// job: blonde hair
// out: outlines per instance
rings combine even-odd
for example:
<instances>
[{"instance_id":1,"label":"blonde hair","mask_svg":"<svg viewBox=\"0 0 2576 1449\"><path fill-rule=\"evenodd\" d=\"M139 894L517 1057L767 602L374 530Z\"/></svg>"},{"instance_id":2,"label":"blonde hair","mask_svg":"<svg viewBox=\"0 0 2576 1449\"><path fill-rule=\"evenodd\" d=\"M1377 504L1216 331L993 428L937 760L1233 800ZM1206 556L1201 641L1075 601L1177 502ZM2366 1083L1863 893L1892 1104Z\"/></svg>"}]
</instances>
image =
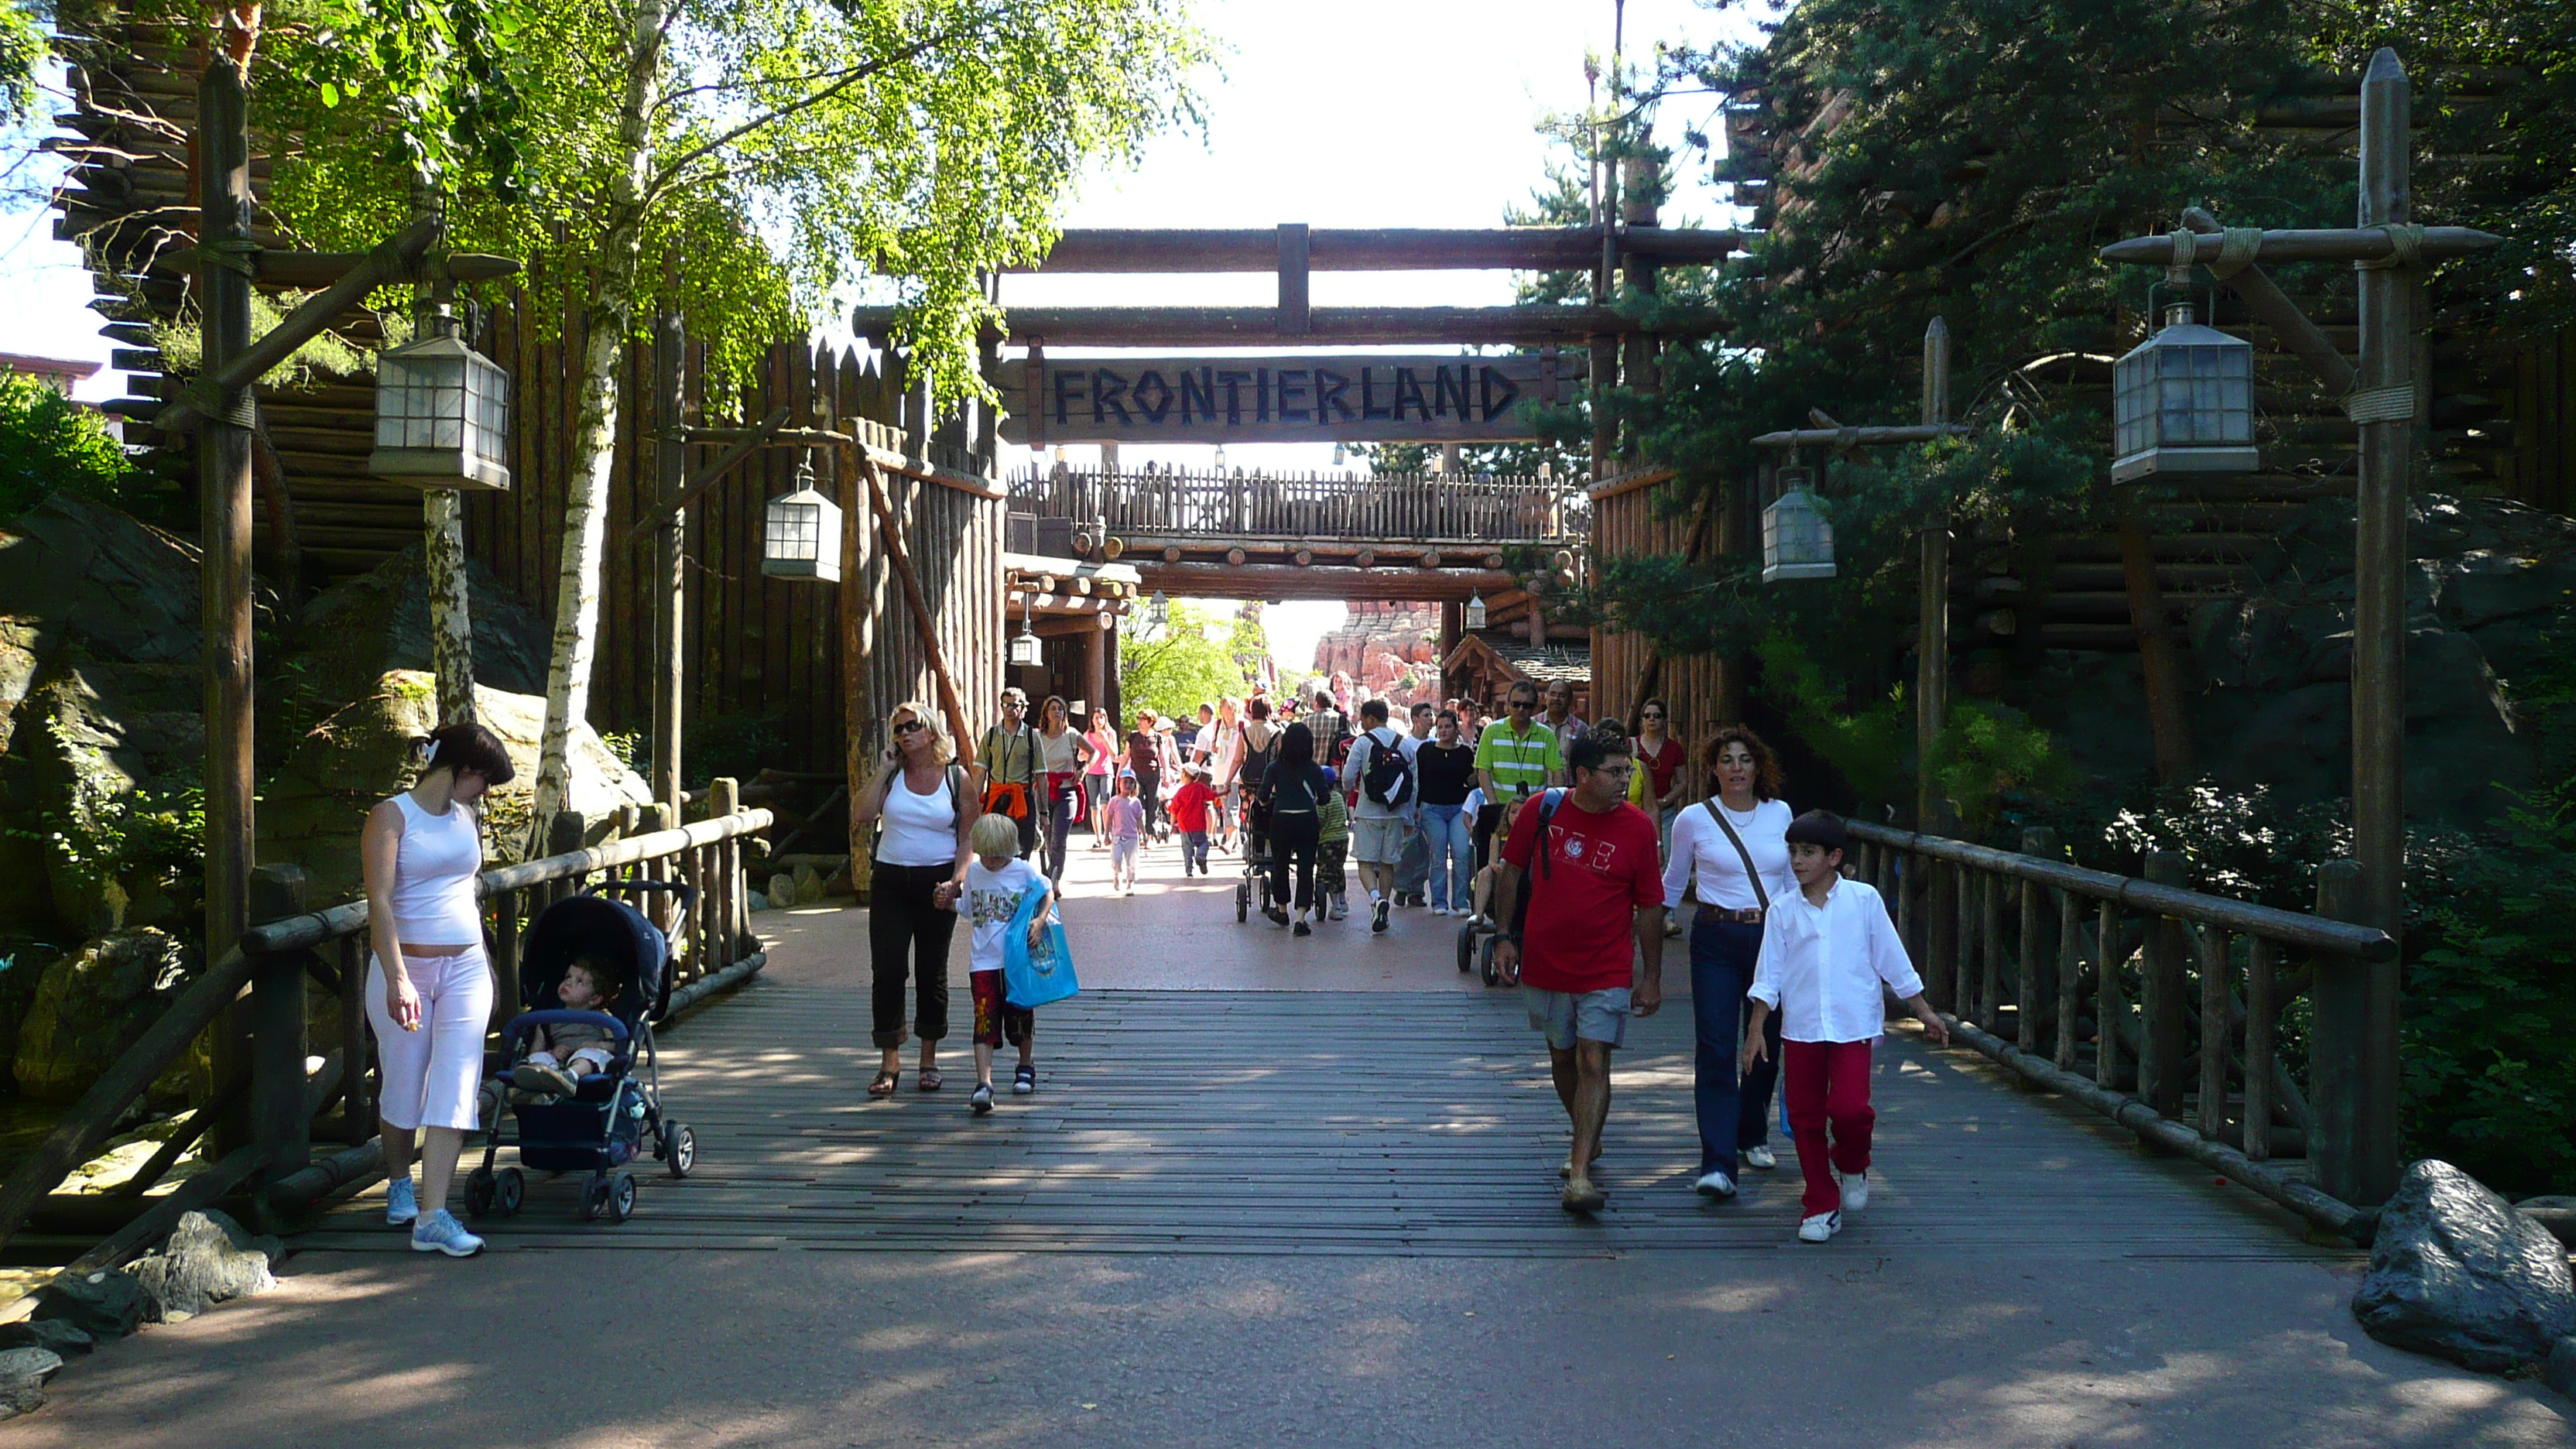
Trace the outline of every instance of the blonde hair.
<instances>
[{"instance_id":1,"label":"blonde hair","mask_svg":"<svg viewBox=\"0 0 2576 1449\"><path fill-rule=\"evenodd\" d=\"M892 726L896 717L908 712L921 723L931 737L934 762L944 766L955 761L955 747L940 715L925 704L918 701L906 701L897 705L887 716L889 743L894 743Z\"/></svg>"},{"instance_id":2,"label":"blonde hair","mask_svg":"<svg viewBox=\"0 0 2576 1449\"><path fill-rule=\"evenodd\" d=\"M971 851L978 855L1016 855L1019 839L1017 823L1010 817L996 813L986 813L978 817L970 828L968 841Z\"/></svg>"}]
</instances>

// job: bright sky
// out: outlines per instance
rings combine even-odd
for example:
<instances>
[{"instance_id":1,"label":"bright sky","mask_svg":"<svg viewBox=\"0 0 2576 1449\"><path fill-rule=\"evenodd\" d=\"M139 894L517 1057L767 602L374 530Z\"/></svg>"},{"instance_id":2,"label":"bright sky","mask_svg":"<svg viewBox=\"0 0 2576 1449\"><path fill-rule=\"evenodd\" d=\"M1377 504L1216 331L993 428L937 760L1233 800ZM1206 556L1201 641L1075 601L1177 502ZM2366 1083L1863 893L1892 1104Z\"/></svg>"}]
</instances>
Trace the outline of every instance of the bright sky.
<instances>
[{"instance_id":1,"label":"bright sky","mask_svg":"<svg viewBox=\"0 0 2576 1449\"><path fill-rule=\"evenodd\" d=\"M1276 225L1473 227L1501 224L1505 206L1526 202L1550 155L1535 126L1550 113L1579 113L1585 103L1584 56L1610 53L1615 0L1298 0L1199 0L1198 17L1222 48L1224 76L1207 80L1205 135L1169 135L1153 145L1140 168L1086 183L1067 217L1067 226L1264 227ZM0 351L107 360L78 254L52 237L48 212L0 214L0 286L13 303L0 318ZM1020 303L1270 305L1276 281L1268 274L1008 278L1003 301ZM1311 281L1315 305L1499 305L1512 299L1506 272L1317 273ZM1703 45L1753 33L1742 6L1714 12L1691 0L1628 0L1625 54L1649 62L1657 39ZM1305 669L1316 637L1341 621L1340 603L1291 603L1268 611L1274 651L1287 671ZM1724 224L1735 219L1690 163L1665 214L1666 224ZM1229 450L1231 466L1323 469L1331 464L1327 445L1277 445ZM1685 123L1715 132L1716 97L1684 96L1666 105L1657 138L1677 145ZM1122 464L1161 460L1207 464L1205 448L1124 449ZM122 375L104 372L78 391L86 399L121 395Z\"/></svg>"}]
</instances>

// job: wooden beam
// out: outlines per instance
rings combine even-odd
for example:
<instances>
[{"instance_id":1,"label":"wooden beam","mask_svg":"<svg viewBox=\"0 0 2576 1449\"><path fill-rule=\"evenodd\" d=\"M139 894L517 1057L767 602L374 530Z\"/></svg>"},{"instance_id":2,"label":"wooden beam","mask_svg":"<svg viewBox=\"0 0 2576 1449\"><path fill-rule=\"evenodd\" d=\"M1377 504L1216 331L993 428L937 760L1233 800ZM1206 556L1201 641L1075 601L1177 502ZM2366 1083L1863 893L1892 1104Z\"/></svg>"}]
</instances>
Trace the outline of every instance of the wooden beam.
<instances>
[{"instance_id":1,"label":"wooden beam","mask_svg":"<svg viewBox=\"0 0 2576 1449\"><path fill-rule=\"evenodd\" d=\"M332 285L366 262L371 253L327 253L264 249L258 253L254 267L259 281L290 288L316 288ZM522 265L514 258L478 253L450 253L443 262L448 276L459 282L487 281L518 275ZM397 280L417 280L420 272L416 264Z\"/></svg>"},{"instance_id":2,"label":"wooden beam","mask_svg":"<svg viewBox=\"0 0 2576 1449\"><path fill-rule=\"evenodd\" d=\"M1596 502L1616 498L1677 477L1677 470L1669 466L1655 466L1619 474L1593 485L1587 489L1587 497Z\"/></svg>"},{"instance_id":3,"label":"wooden beam","mask_svg":"<svg viewBox=\"0 0 2576 1449\"><path fill-rule=\"evenodd\" d=\"M631 528L627 538L629 546L660 526L666 518L675 516L725 477L741 462L767 443L790 415L790 409L783 405L772 410L758 428L752 429L710 465L693 476L656 509L648 510Z\"/></svg>"},{"instance_id":4,"label":"wooden beam","mask_svg":"<svg viewBox=\"0 0 2576 1449\"><path fill-rule=\"evenodd\" d=\"M1457 569L1362 569L1320 561L1306 568L1290 564L1165 563L1157 559L1138 563L1143 590L1160 590L1174 597L1253 599L1285 598L1441 602L1512 587L1516 580L1504 571Z\"/></svg>"},{"instance_id":5,"label":"wooden beam","mask_svg":"<svg viewBox=\"0 0 2576 1449\"><path fill-rule=\"evenodd\" d=\"M2395 256L2395 245L2388 232L2375 228L2264 230L2258 256L2266 261L2379 261ZM2466 227L2424 227L2419 254L2427 262L2484 252L2501 244L2503 238ZM2171 266L2175 257L2174 238L2171 234L2127 239L2101 248L2098 254L2107 261ZM2203 263L2219 260L2225 242L2222 234L2196 234L2190 260Z\"/></svg>"},{"instance_id":6,"label":"wooden beam","mask_svg":"<svg viewBox=\"0 0 2576 1449\"><path fill-rule=\"evenodd\" d=\"M1318 346L1444 345L1539 345L1638 332L1677 337L1712 337L1723 330L1719 316L1705 309L1668 308L1651 328L1606 306L1506 306L1502 307L1340 307L1312 309L1311 344ZM1007 320L1013 336L1043 336L1051 347L1230 347L1277 343L1278 309L1261 307L1028 307L1011 309ZM863 306L852 313L852 331L869 338L890 333L897 309Z\"/></svg>"},{"instance_id":7,"label":"wooden beam","mask_svg":"<svg viewBox=\"0 0 2576 1449\"><path fill-rule=\"evenodd\" d=\"M1527 227L1499 229L1314 229L1308 232L1311 267L1329 271L1420 270L1562 270L1595 266L1600 256L1600 231L1591 227ZM1260 229L1171 229L1077 228L1063 232L1043 263L1005 270L1051 273L1260 272L1276 266L1278 233ZM1748 234L1740 231L1634 227L1619 233L1623 252L1670 265L1712 265L1743 249Z\"/></svg>"},{"instance_id":8,"label":"wooden beam","mask_svg":"<svg viewBox=\"0 0 2576 1449\"><path fill-rule=\"evenodd\" d=\"M1973 435L1974 428L1961 424L1910 426L1876 426L1782 430L1759 435L1751 441L1757 446L1776 448L1869 446L1927 442L1945 437Z\"/></svg>"},{"instance_id":9,"label":"wooden beam","mask_svg":"<svg viewBox=\"0 0 2576 1449\"><path fill-rule=\"evenodd\" d=\"M896 473L964 492L989 500L1006 500L1008 490L980 476L944 467L927 459L864 441L858 445L866 461L885 472Z\"/></svg>"},{"instance_id":10,"label":"wooden beam","mask_svg":"<svg viewBox=\"0 0 2576 1449\"><path fill-rule=\"evenodd\" d=\"M1312 331L1309 279L1310 253L1310 231L1305 224L1282 224L1277 231L1277 272L1278 278L1277 331L1283 336L1304 336Z\"/></svg>"},{"instance_id":11,"label":"wooden beam","mask_svg":"<svg viewBox=\"0 0 2576 1449\"><path fill-rule=\"evenodd\" d=\"M2238 294L2258 320L2271 328L2284 347L2306 363L2333 396L2340 397L2352 390L2357 375L2352 364L2324 333L2281 289L2260 266L2251 264L2222 280ZM2198 233L2217 234L2223 230L2215 216L2201 207L2191 207L2181 213L2184 224Z\"/></svg>"},{"instance_id":12,"label":"wooden beam","mask_svg":"<svg viewBox=\"0 0 2576 1449\"><path fill-rule=\"evenodd\" d=\"M902 538L874 458L875 448L863 451L862 473L866 481L870 504L878 524L879 540L899 580L934 679L942 710L947 717L958 764L971 769L974 763L972 738L935 624Z\"/></svg>"}]
</instances>

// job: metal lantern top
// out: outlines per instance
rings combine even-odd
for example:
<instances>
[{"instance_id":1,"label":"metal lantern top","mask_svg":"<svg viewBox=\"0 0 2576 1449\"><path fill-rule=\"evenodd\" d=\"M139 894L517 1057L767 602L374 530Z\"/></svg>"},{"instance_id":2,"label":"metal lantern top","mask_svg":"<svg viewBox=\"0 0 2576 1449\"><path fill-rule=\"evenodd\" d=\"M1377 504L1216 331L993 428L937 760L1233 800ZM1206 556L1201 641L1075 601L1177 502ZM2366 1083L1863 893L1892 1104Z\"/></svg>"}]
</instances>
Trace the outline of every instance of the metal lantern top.
<instances>
[{"instance_id":1,"label":"metal lantern top","mask_svg":"<svg viewBox=\"0 0 2576 1449\"><path fill-rule=\"evenodd\" d=\"M427 489L506 490L511 484L508 464L509 380L505 371L456 336L455 322L441 310L416 340L385 352L378 358L375 436L367 467L371 475Z\"/></svg>"},{"instance_id":2,"label":"metal lantern top","mask_svg":"<svg viewBox=\"0 0 2576 1449\"><path fill-rule=\"evenodd\" d=\"M2166 327L2116 362L2114 482L2128 482L2156 473L2226 473L2251 471L2260 464L2252 428L2252 347L2247 342L2194 321L2186 303L2169 309Z\"/></svg>"},{"instance_id":3,"label":"metal lantern top","mask_svg":"<svg viewBox=\"0 0 2576 1449\"><path fill-rule=\"evenodd\" d=\"M1025 623L1023 631L1010 640L1008 648L1008 660L1013 667L1034 667L1042 664L1042 642L1039 636L1027 631Z\"/></svg>"},{"instance_id":4,"label":"metal lantern top","mask_svg":"<svg viewBox=\"0 0 2576 1449\"><path fill-rule=\"evenodd\" d=\"M1478 591L1471 591L1471 597L1464 607L1464 627L1469 630L1480 630L1486 626L1488 619L1487 606Z\"/></svg>"},{"instance_id":5,"label":"metal lantern top","mask_svg":"<svg viewBox=\"0 0 2576 1449\"><path fill-rule=\"evenodd\" d=\"M1166 596L1159 588L1149 599L1146 614L1146 621L1149 626L1159 628L1168 624L1170 616L1170 605Z\"/></svg>"},{"instance_id":6,"label":"metal lantern top","mask_svg":"<svg viewBox=\"0 0 2576 1449\"><path fill-rule=\"evenodd\" d=\"M766 508L762 570L765 576L819 582L838 582L841 577L841 511L829 498L814 489L809 465L799 467L796 490L769 500Z\"/></svg>"},{"instance_id":7,"label":"metal lantern top","mask_svg":"<svg viewBox=\"0 0 2576 1449\"><path fill-rule=\"evenodd\" d=\"M1830 525L1806 488L1807 476L1804 469L1783 469L1781 476L1784 492L1763 511L1763 581L1830 578L1836 575L1833 535Z\"/></svg>"}]
</instances>

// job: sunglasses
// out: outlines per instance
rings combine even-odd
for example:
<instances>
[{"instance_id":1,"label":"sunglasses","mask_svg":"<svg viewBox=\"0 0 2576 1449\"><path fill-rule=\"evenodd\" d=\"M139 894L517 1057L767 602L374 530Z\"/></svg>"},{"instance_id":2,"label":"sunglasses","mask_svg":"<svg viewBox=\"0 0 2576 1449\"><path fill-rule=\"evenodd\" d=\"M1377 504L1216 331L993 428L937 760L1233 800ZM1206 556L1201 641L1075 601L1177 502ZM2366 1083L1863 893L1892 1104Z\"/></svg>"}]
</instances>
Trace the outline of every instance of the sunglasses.
<instances>
[{"instance_id":1,"label":"sunglasses","mask_svg":"<svg viewBox=\"0 0 2576 1449\"><path fill-rule=\"evenodd\" d=\"M899 736L926 729L926 725L918 720L908 719L895 723L892 727L892 734Z\"/></svg>"},{"instance_id":2,"label":"sunglasses","mask_svg":"<svg viewBox=\"0 0 2576 1449\"><path fill-rule=\"evenodd\" d=\"M1642 719L1655 720L1661 720L1666 717L1662 712L1654 711L1649 711L1642 714Z\"/></svg>"},{"instance_id":3,"label":"sunglasses","mask_svg":"<svg viewBox=\"0 0 2576 1449\"><path fill-rule=\"evenodd\" d=\"M1534 709L1537 705L1536 700L1524 699L1513 699L1508 702L1507 708L1514 710Z\"/></svg>"}]
</instances>

